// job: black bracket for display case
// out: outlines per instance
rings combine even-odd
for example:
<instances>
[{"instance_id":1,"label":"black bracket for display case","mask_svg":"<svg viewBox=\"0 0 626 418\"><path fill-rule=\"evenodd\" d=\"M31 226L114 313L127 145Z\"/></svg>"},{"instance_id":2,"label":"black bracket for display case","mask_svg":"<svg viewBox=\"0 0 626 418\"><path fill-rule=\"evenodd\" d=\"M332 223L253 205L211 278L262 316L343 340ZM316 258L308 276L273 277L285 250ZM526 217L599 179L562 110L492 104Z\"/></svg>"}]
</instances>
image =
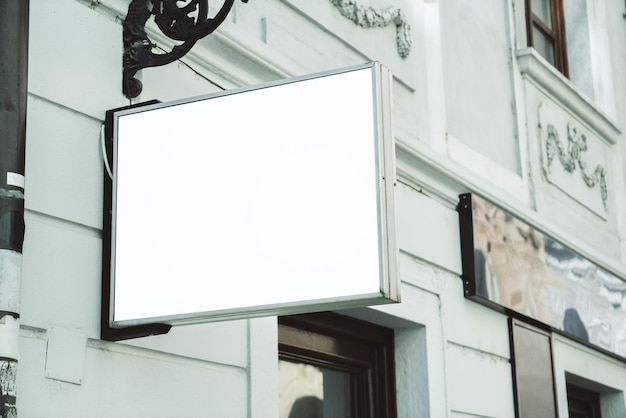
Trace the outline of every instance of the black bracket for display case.
<instances>
[{"instance_id":1,"label":"black bracket for display case","mask_svg":"<svg viewBox=\"0 0 626 418\"><path fill-rule=\"evenodd\" d=\"M158 323L119 328L110 328L111 268L112 213L112 202L113 182L111 176L105 171L104 175L103 216L102 274L101 315L101 340L116 341L162 334L167 334L172 327L168 324ZM113 141L113 125L114 113L118 111L158 103L160 101L153 100L148 102L133 105L110 110L106 112L104 131L103 155L109 167L112 167Z\"/></svg>"},{"instance_id":2,"label":"black bracket for display case","mask_svg":"<svg viewBox=\"0 0 626 418\"><path fill-rule=\"evenodd\" d=\"M215 31L224 21L230 12L235 0L225 0L222 6L213 17L209 17L209 6L210 0L189 0L185 2L174 0L133 0L129 6L126 18L123 23L123 94L130 99L136 97L141 93L143 85L135 76L138 71L144 68L166 65L182 57L189 52L196 42ZM170 52L164 51L157 53L153 51L156 45L148 37L145 26L151 16L154 16L154 21L163 34L174 41L183 42L173 47ZM241 0L246 4L248 0Z\"/></svg>"}]
</instances>

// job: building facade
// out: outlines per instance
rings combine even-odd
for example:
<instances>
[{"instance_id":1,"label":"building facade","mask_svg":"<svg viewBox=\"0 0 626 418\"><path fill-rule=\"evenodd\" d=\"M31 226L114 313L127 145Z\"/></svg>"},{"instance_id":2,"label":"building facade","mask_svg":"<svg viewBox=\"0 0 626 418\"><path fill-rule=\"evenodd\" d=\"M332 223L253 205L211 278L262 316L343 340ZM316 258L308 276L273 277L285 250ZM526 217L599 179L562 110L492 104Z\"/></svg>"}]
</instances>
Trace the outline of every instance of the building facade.
<instances>
[{"instance_id":1,"label":"building facade","mask_svg":"<svg viewBox=\"0 0 626 418\"><path fill-rule=\"evenodd\" d=\"M17 376L17 410L22 417L294 417L295 397L324 399L322 406L304 406L308 414L321 409L362 411L352 389L358 385L349 366L340 377L325 373L344 366L312 360L331 356L313 342L328 337L354 339L367 348L379 344L390 365L374 371L387 377L376 387L372 416L425 417L475 417L568 416L576 399L596 396L600 417L626 417L626 330L626 252L626 5L623 0L486 1L434 0L255 0L236 2L226 21L214 33L199 41L185 56L168 65L139 71L144 90L131 101L122 94L122 23L128 11L129 0L30 0L27 124L25 178L25 233L21 274L19 361ZM100 135L107 110L155 99L163 102L368 62L377 60L393 73L393 106L397 180L395 195L402 303L338 311L341 317L259 318L175 327L167 334L114 342L101 339L101 304L104 159ZM490 284L487 304L465 297L467 274L460 224L459 195L478 195L524 225L490 230L490 240L522 239L526 227L538 231L617 280L609 290L597 286L597 295L611 302L602 311L585 310L587 295L576 291L577 282L566 282L569 297L545 307L565 313L568 301L584 306L578 312L587 333L611 325L600 347L546 322L528 306L544 294L532 284L514 289L509 302L492 301L496 287ZM492 276L510 274L516 284L537 273L518 250L489 261ZM547 371L546 393L529 395L524 363ZM524 360L524 337L516 337L519 327L538 333L537 342L526 347L540 359ZM157 49L170 50L173 43L150 22L147 33ZM302 330L305 342L293 342L292 330ZM298 344L310 344L311 355L303 356ZM290 367L298 363L320 366L313 369ZM292 380L309 382L296 387Z\"/></svg>"}]
</instances>

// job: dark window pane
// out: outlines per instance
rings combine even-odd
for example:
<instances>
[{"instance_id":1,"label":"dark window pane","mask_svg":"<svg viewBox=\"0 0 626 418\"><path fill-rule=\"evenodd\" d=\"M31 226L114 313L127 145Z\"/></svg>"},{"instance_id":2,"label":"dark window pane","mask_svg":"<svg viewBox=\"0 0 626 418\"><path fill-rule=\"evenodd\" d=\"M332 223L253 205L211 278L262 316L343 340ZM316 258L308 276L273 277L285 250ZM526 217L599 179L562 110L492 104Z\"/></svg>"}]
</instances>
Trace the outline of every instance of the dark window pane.
<instances>
[{"instance_id":1,"label":"dark window pane","mask_svg":"<svg viewBox=\"0 0 626 418\"><path fill-rule=\"evenodd\" d=\"M568 383L567 386L568 412L570 418L601 418L600 407L600 397L599 393L576 386L572 385Z\"/></svg>"}]
</instances>

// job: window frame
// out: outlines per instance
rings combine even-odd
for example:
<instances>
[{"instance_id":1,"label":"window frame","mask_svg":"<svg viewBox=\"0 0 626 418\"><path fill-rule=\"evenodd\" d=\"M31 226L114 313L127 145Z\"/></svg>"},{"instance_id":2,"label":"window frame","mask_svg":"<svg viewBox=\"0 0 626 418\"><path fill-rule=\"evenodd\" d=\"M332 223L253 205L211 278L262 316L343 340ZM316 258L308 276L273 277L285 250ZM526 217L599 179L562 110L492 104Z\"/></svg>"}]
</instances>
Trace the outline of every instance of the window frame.
<instances>
[{"instance_id":1,"label":"window frame","mask_svg":"<svg viewBox=\"0 0 626 418\"><path fill-rule=\"evenodd\" d=\"M571 383L566 381L566 387L568 406L568 413L569 417L572 417L572 413L581 414L588 418L601 418L601 414L600 393Z\"/></svg>"},{"instance_id":2,"label":"window frame","mask_svg":"<svg viewBox=\"0 0 626 418\"><path fill-rule=\"evenodd\" d=\"M565 19L564 0L548 0L550 4L551 23L552 29L532 11L532 0L525 0L526 14L527 44L531 47L535 47L534 33L532 29L536 28L538 30L551 41L554 48L553 66L567 78L569 78L569 69L567 51L567 46L565 24Z\"/></svg>"},{"instance_id":3,"label":"window frame","mask_svg":"<svg viewBox=\"0 0 626 418\"><path fill-rule=\"evenodd\" d=\"M278 318L278 343L279 359L288 361L299 362L350 373L351 379L351 399L350 408L352 417L380 417L397 418L397 411L395 382L394 341L394 330L332 312L286 316Z\"/></svg>"}]
</instances>

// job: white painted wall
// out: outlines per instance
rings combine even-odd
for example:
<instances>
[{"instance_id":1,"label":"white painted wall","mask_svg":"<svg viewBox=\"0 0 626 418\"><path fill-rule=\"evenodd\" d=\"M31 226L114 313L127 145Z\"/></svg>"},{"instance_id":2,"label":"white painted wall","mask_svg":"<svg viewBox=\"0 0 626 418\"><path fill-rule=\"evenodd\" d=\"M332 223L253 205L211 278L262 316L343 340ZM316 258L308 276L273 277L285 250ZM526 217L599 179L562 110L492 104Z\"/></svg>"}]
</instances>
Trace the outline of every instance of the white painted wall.
<instances>
[{"instance_id":1,"label":"white painted wall","mask_svg":"<svg viewBox=\"0 0 626 418\"><path fill-rule=\"evenodd\" d=\"M438 1L440 11L444 86L448 127L447 132L449 142L458 142L496 162L510 172L519 173L520 169L515 123L516 111L513 95L513 81L511 47L511 34L509 26L509 2L494 2L486 0L468 2L460 0Z\"/></svg>"},{"instance_id":2,"label":"white painted wall","mask_svg":"<svg viewBox=\"0 0 626 418\"><path fill-rule=\"evenodd\" d=\"M507 317L463 298L456 200L458 193L470 191L481 193L614 271L625 271L626 253L625 172L622 161L626 111L626 23L621 17L623 0L611 0L604 5L608 17L610 61L615 105L613 143L607 142L611 180L611 212L601 220L582 204L548 183L541 171L532 133L537 108L529 105L553 93L539 89L520 69L515 47L520 37L522 0L475 5L459 1L419 0L360 0L365 5L401 7L411 24L413 45L409 58L398 57L393 27L364 29L343 18L328 0L253 0L245 4L238 2L227 22L216 33L202 41L181 62L141 71L145 88L138 102L155 98L164 101L378 59L393 72L395 125L398 148L397 219L403 303L344 313L396 329L398 417L514 417ZM167 335L117 343L99 341L103 167L99 134L106 110L129 104L121 93L122 21L129 0L31 0L29 88L26 178L26 217L21 306L22 321L17 405L22 417L148 416L159 417L277 417L277 319L269 318L175 328ZM564 114L590 126L569 104L558 103ZM556 365L565 370L573 355L568 351ZM559 408L563 411L563 384L558 388Z\"/></svg>"}]
</instances>

